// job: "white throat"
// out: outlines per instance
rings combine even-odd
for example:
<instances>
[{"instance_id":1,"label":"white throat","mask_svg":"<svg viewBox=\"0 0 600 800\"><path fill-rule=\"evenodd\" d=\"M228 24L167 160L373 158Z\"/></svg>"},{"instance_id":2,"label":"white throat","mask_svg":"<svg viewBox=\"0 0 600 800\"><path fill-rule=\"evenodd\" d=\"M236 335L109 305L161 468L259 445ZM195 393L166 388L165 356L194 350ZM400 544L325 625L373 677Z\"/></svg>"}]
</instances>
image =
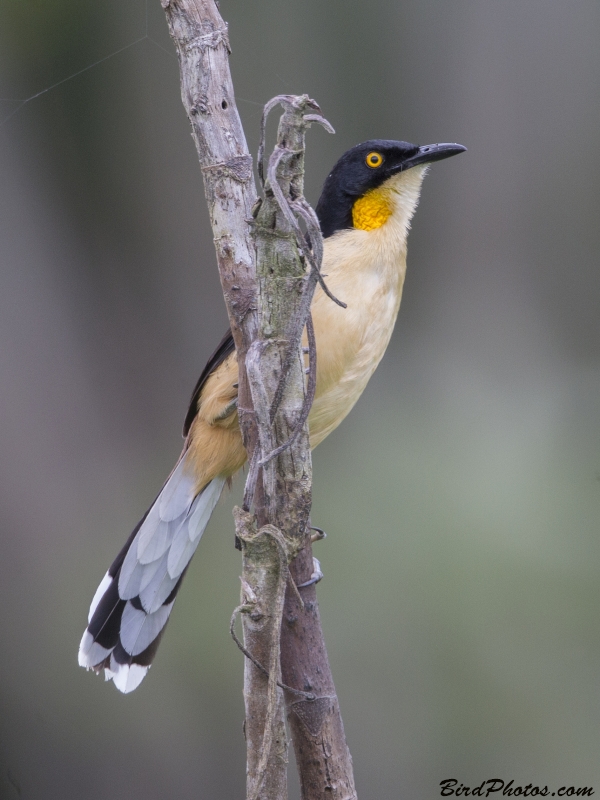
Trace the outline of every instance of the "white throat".
<instances>
[{"instance_id":1,"label":"white throat","mask_svg":"<svg viewBox=\"0 0 600 800\"><path fill-rule=\"evenodd\" d=\"M401 172L386 181L379 189L386 197L392 206L393 212L386 224L382 227L382 231L388 224L393 226L395 236L402 241L402 250L406 251L406 241L410 228L410 224L418 205L420 197L422 183L430 165L418 165L405 172Z\"/></svg>"}]
</instances>

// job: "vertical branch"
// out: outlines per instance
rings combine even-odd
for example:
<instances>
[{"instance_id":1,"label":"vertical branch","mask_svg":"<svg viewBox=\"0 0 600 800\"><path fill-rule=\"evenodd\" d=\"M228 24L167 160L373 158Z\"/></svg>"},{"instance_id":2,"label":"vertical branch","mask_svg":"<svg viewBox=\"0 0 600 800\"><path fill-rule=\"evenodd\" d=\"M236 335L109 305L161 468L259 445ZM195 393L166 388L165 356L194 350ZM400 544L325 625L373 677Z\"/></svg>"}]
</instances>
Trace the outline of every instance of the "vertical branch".
<instances>
[{"instance_id":1,"label":"vertical branch","mask_svg":"<svg viewBox=\"0 0 600 800\"><path fill-rule=\"evenodd\" d=\"M295 592L288 590L286 594L283 622L281 632L281 657L282 681L292 688L314 693L315 699L310 701L291 692L286 692L287 716L291 732L300 780L302 800L356 800L352 760L346 741L339 704L329 663L320 618L315 584L300 590L303 602L301 606ZM309 544L291 564L291 578L298 586L309 580L313 567L312 552Z\"/></svg>"},{"instance_id":2,"label":"vertical branch","mask_svg":"<svg viewBox=\"0 0 600 800\"><path fill-rule=\"evenodd\" d=\"M242 603L238 609L243 615L245 652L253 658L246 658L244 669L244 696L246 715L244 730L247 743L247 800L285 800L287 793L288 746L285 725L285 711L278 682L280 671L280 628L288 573L286 544L280 532L273 526L265 526L257 531L254 516L236 507L234 511L237 535L242 544L243 554Z\"/></svg>"},{"instance_id":3,"label":"vertical branch","mask_svg":"<svg viewBox=\"0 0 600 800\"><path fill-rule=\"evenodd\" d=\"M279 102L285 107L278 131L278 144L269 161L264 199L258 208L250 158L235 101L228 61L229 49L227 30L214 0L161 0L180 63L182 100L190 121L200 163L212 226L221 281L236 347L239 367L238 412L243 439L250 461L244 511L235 509L236 529L243 551L242 604L245 644L245 686L248 800L286 800L287 752L282 688L286 689L304 799L350 800L355 797L351 767L319 622L313 586L305 591L308 603L301 603L297 589L286 597L290 574L313 567L308 532L312 474L307 418L315 386L315 346L309 335L311 354L309 385L305 387L301 340L316 282L332 298L319 273L322 243L315 216L303 197L304 135L311 122L326 124L318 114L318 106L306 96L274 98L268 108ZM297 219L302 218L312 238L312 251L305 243ZM281 659L290 683L281 687ZM280 641L284 604L286 609L280 660ZM302 683L316 687L307 692ZM341 758L339 770L332 761ZM322 677L314 676L315 664ZM253 504L256 516L247 512Z\"/></svg>"},{"instance_id":4,"label":"vertical branch","mask_svg":"<svg viewBox=\"0 0 600 800\"><path fill-rule=\"evenodd\" d=\"M213 232L221 283L237 352L240 369L238 410L244 443L249 453L253 451L256 434L245 368L246 353L257 332L255 251L248 224L257 195L250 155L236 105L228 58L230 52L227 27L220 14L214 0L161 0L178 57L180 68L182 101L189 120L200 163Z\"/></svg>"},{"instance_id":5,"label":"vertical branch","mask_svg":"<svg viewBox=\"0 0 600 800\"><path fill-rule=\"evenodd\" d=\"M255 232L258 260L260 341L254 342L248 355L248 368L263 458L262 506L256 507L260 524L271 522L282 532L291 565L291 578L298 586L310 578L313 568L312 550L307 532L310 508L312 468L308 443L307 410L312 400L310 383L305 396L300 334L309 320L310 303L318 280L333 301L344 305L329 293L320 276L322 239L316 218L303 197L304 137L307 125L316 121L330 128L325 119L308 111L319 111L317 104L305 97L279 97L267 104L266 111L278 100L285 108L279 127L277 145L269 160L264 200L257 217ZM353 771L320 621L314 584L302 590L303 598L288 584L281 630L281 679L285 685L288 714L300 777L303 800L356 800ZM307 246L298 224L298 216L307 224L312 247ZM314 339L310 336L311 368L315 367Z\"/></svg>"},{"instance_id":6,"label":"vertical branch","mask_svg":"<svg viewBox=\"0 0 600 800\"><path fill-rule=\"evenodd\" d=\"M263 493L255 504L260 524L269 521L289 536L302 536L306 532L311 500L312 471L307 425L298 433L296 427L301 417L305 399L304 364L301 349L301 339L314 289L307 263L298 248L297 222L288 206L303 195L305 133L308 126L303 114L319 108L306 96L276 98L284 107L278 130L276 147L269 160L264 197L252 229L257 253L259 340L255 345L257 384L259 373L264 387L264 398L252 391L260 435L262 457ZM294 433L294 442L274 458L266 459L276 447L290 441ZM272 404L276 396L278 400L276 409ZM285 379L281 385L282 372Z\"/></svg>"},{"instance_id":7,"label":"vertical branch","mask_svg":"<svg viewBox=\"0 0 600 800\"><path fill-rule=\"evenodd\" d=\"M256 252L250 228L256 196L251 160L235 101L228 60L229 48L227 29L213 0L161 0L176 48L180 66L182 100L189 119L201 167L216 249L220 277L236 347L239 369L238 413L243 440L251 462L258 436L246 367L246 356L258 334ZM281 692L276 682L279 671L279 629L285 589L278 551L271 538L255 534L248 519L237 519L237 533L244 549L243 582L245 601L251 594L255 604L243 602L245 636L249 650L255 651L269 669L269 679L251 663L245 663L245 690L247 754L247 797L251 800L286 800L287 748Z\"/></svg>"},{"instance_id":8,"label":"vertical branch","mask_svg":"<svg viewBox=\"0 0 600 800\"><path fill-rule=\"evenodd\" d=\"M245 643L253 657L263 665L269 664L268 679L254 663L246 663L244 692L247 707L248 767L249 798L287 797L279 777L287 762L287 749L283 746L281 733L285 717L285 702L280 688L280 634L289 563L306 543L311 500L312 471L306 414L304 367L301 340L315 284L310 278L310 271L298 248L297 224L288 205L303 196L304 138L308 123L303 114L317 105L304 96L278 98L284 107L274 153L270 157L264 196L253 227L257 259L259 333L248 351L246 363L258 433L257 453L261 470L250 469L246 497L253 498L259 532L253 535L246 525L237 527L244 555L243 585L249 585L258 599L243 616ZM263 540L269 529L277 544L284 566L277 569L273 561L273 551ZM257 699L266 695L267 703Z\"/></svg>"}]
</instances>

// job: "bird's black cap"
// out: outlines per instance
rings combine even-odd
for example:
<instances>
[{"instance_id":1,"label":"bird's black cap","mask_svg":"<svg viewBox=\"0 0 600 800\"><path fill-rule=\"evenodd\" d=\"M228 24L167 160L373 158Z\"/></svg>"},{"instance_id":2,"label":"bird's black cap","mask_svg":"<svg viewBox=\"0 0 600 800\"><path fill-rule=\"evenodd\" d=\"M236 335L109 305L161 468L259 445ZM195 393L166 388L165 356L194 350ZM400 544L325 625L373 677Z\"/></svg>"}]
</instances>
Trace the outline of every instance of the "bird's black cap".
<instances>
[{"instance_id":1,"label":"bird's black cap","mask_svg":"<svg viewBox=\"0 0 600 800\"><path fill-rule=\"evenodd\" d=\"M316 208L323 236L327 238L337 231L352 227L352 206L355 200L384 183L388 179L394 175L415 166L441 160L465 151L466 147L455 143L444 143L421 146L402 141L373 139L357 145L346 152L337 162L325 182L322 193Z\"/></svg>"}]
</instances>

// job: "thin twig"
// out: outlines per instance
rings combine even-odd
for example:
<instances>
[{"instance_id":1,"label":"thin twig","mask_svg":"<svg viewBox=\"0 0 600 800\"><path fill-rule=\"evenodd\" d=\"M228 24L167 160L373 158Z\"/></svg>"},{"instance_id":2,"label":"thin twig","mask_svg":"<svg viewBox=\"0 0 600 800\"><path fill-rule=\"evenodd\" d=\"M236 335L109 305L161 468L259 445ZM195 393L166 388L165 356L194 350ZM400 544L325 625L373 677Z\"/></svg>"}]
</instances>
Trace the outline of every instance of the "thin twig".
<instances>
[{"instance_id":1,"label":"thin twig","mask_svg":"<svg viewBox=\"0 0 600 800\"><path fill-rule=\"evenodd\" d=\"M306 123L316 122L320 124L325 128L328 133L335 134L335 130L328 120L321 115L317 114L305 114L303 118Z\"/></svg>"},{"instance_id":2,"label":"thin twig","mask_svg":"<svg viewBox=\"0 0 600 800\"><path fill-rule=\"evenodd\" d=\"M255 447L254 451L251 458L246 482L242 507L243 507L244 511L250 511L257 483L258 478L260 454L259 447Z\"/></svg>"},{"instance_id":3,"label":"thin twig","mask_svg":"<svg viewBox=\"0 0 600 800\"><path fill-rule=\"evenodd\" d=\"M331 300L345 309L346 304L335 297L327 287L320 272L320 264L315 259L313 253L307 245L306 240L297 220L294 210L306 222L309 218L313 222L312 217L304 211L306 207L299 202L299 198L292 202L288 202L277 179L277 168L285 155L294 155L292 150L278 146L271 155L267 172L270 188L286 220L296 235L297 244L301 254L307 259L315 277ZM317 221L316 227L312 230L317 238L322 235ZM293 203L297 204L295 209Z\"/></svg>"},{"instance_id":4,"label":"thin twig","mask_svg":"<svg viewBox=\"0 0 600 800\"><path fill-rule=\"evenodd\" d=\"M308 259L316 279L327 296L336 304L345 309L347 308L347 304L336 297L329 289L321 272L321 267L323 255L323 239L318 219L312 207L306 202L305 198L299 198L291 203L292 210L303 219L307 226L310 244L315 255L313 260Z\"/></svg>"},{"instance_id":5,"label":"thin twig","mask_svg":"<svg viewBox=\"0 0 600 800\"><path fill-rule=\"evenodd\" d=\"M270 424L272 425L281 401L291 366L295 359L305 320L308 320L316 282L320 284L323 290L332 301L344 308L346 304L334 296L327 286L321 273L323 253L323 240L317 216L303 196L291 200L286 197L278 179L278 170L283 160L296 154L292 149L278 145L270 156L267 172L268 186L286 220L294 232L301 258L309 262L310 271L304 282L300 306L288 330L288 347L283 361L277 386L270 410ZM264 466L275 457L290 447L300 433L309 413L316 387L316 373L310 378L299 422L286 442L277 448L269 451L259 462L260 466ZM264 188L264 156L267 115L278 104L295 107L296 98L281 94L266 104L261 122L261 134L257 159L259 176ZM307 125L314 121L322 124L328 131L333 132L332 126L320 114L304 114L302 119ZM316 347L312 347L314 351L309 362L309 370L316 371ZM299 224L301 218L308 230L305 236ZM321 111L315 101L308 101L316 110Z\"/></svg>"},{"instance_id":6,"label":"thin twig","mask_svg":"<svg viewBox=\"0 0 600 800\"><path fill-rule=\"evenodd\" d=\"M260 451L260 455L274 449L274 435L268 413L269 401L261 369L261 361L265 350L271 346L276 346L274 341L264 341L256 340L249 348L246 359L246 367L252 399L258 425L259 440L255 449ZM273 468L270 466L263 470L262 480L265 491L271 505L273 504L275 495L275 476ZM248 480L257 481L257 474L248 475ZM259 459L256 465L252 464L252 468L256 469L261 466Z\"/></svg>"},{"instance_id":7,"label":"thin twig","mask_svg":"<svg viewBox=\"0 0 600 800\"><path fill-rule=\"evenodd\" d=\"M276 105L280 104L286 107L295 107L299 99L316 110L320 111L318 104L305 96L299 98L293 95L277 95L265 104L261 119L260 136L257 160L257 168L262 187L265 188L264 173L264 157L266 134L266 126L267 118L270 112ZM335 133L334 129L328 121L318 114L310 115L304 115L304 120L309 124L312 122L319 122L330 133Z\"/></svg>"},{"instance_id":8,"label":"thin twig","mask_svg":"<svg viewBox=\"0 0 600 800\"><path fill-rule=\"evenodd\" d=\"M308 315L312 301L315 285L315 279L319 282L326 295L340 306L346 308L346 304L336 298L330 291L324 281L320 271L323 257L323 239L318 219L312 207L302 197L290 203L290 207L295 214L303 219L307 227L307 234L305 238L312 248L313 259L309 263L311 267L311 273L305 278L306 282L302 294L302 301L297 318L304 319ZM272 403L270 413L270 419L272 423L282 398L288 374L294 359L299 337L302 333L295 321L288 335L289 346L283 363L277 388Z\"/></svg>"},{"instance_id":9,"label":"thin twig","mask_svg":"<svg viewBox=\"0 0 600 800\"><path fill-rule=\"evenodd\" d=\"M329 298L341 307L346 308L346 304L336 298L327 287L320 272L322 260L322 236L318 220L312 208L303 197L288 202L281 190L276 175L276 170L283 155L293 155L294 152L285 147L277 146L269 160L268 177L272 191L286 219L296 234L297 243L302 255L307 257L312 270L316 272L321 286ZM263 190L265 189L264 168L264 158L267 117L271 110L278 104L285 106L294 106L295 97L288 95L280 95L271 99L265 106L261 121L260 139L257 157L257 168ZM313 245L315 257L311 258L310 252L305 252L306 240L293 214L300 214L309 228L310 241ZM334 127L320 114L303 114L303 120L308 126L312 123L319 123L330 133L335 133ZM307 101L316 110L320 111L318 104L311 100ZM315 242L319 242L318 251L315 247ZM290 207L293 213L289 211Z\"/></svg>"},{"instance_id":10,"label":"thin twig","mask_svg":"<svg viewBox=\"0 0 600 800\"><path fill-rule=\"evenodd\" d=\"M263 467L270 461L291 446L291 445L302 431L307 420L314 400L316 389L317 365L317 357L316 342L313 323L310 312L306 321L306 326L309 351L309 369L307 387L302 410L292 433L288 440L283 444L273 450L259 461L259 465Z\"/></svg>"},{"instance_id":11,"label":"thin twig","mask_svg":"<svg viewBox=\"0 0 600 800\"><path fill-rule=\"evenodd\" d=\"M291 590L294 594L302 610L304 610L305 606L304 601L300 593L299 588L296 584L292 577L290 572L288 570L288 578L287 583Z\"/></svg>"},{"instance_id":12,"label":"thin twig","mask_svg":"<svg viewBox=\"0 0 600 800\"><path fill-rule=\"evenodd\" d=\"M268 115L273 108L280 103L288 102L291 96L287 95L278 95L266 103L264 107L261 119L259 147L257 157L257 169L262 188L265 189L264 170L264 155L266 140L266 124Z\"/></svg>"},{"instance_id":13,"label":"thin twig","mask_svg":"<svg viewBox=\"0 0 600 800\"><path fill-rule=\"evenodd\" d=\"M235 632L235 624L238 614L244 613L248 613L249 608L248 604L240 604L234 611L230 621L230 633L237 646L244 655L264 674L268 677L270 677L269 671L247 650ZM302 696L307 700L312 701L317 697L312 693L293 688L277 680L277 686L285 690L296 694Z\"/></svg>"}]
</instances>

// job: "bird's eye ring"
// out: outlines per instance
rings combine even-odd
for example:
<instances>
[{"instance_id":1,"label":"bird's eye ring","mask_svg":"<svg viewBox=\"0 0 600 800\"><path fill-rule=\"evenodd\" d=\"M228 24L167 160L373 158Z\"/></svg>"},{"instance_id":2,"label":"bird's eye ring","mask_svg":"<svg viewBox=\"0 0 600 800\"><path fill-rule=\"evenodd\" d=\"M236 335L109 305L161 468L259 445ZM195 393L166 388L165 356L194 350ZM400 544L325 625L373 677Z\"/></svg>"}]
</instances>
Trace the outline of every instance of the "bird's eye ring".
<instances>
[{"instance_id":1,"label":"bird's eye ring","mask_svg":"<svg viewBox=\"0 0 600 800\"><path fill-rule=\"evenodd\" d=\"M381 166L383 162L383 156L379 152L373 151L367 155L365 160L368 167L373 168L377 168Z\"/></svg>"}]
</instances>

